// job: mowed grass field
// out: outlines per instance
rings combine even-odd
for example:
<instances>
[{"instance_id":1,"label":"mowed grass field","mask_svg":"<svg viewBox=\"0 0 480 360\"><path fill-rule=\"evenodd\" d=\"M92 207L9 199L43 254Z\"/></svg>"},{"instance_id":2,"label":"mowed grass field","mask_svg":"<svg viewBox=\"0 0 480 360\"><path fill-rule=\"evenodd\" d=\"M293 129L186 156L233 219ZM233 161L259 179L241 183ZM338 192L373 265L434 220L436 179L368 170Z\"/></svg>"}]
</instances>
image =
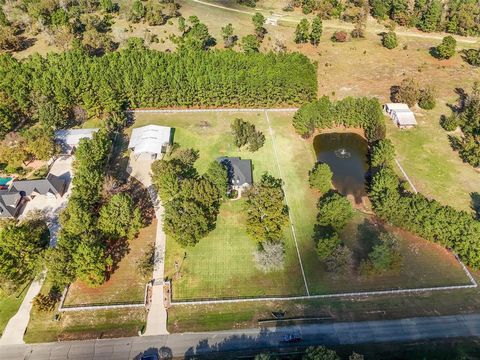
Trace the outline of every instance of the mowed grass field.
<instances>
[{"instance_id":1,"label":"mowed grass field","mask_svg":"<svg viewBox=\"0 0 480 360\"><path fill-rule=\"evenodd\" d=\"M286 267L284 271L277 271L266 275L255 268L253 257L257 244L247 236L245 229L244 200L238 201L227 201L222 204L217 222L216 229L194 247L183 248L171 239L167 238L167 249L165 267L165 276L173 281L172 295L175 300L188 299L234 297L301 294L305 293L300 267L289 228L285 230L286 244ZM244 159L252 159L254 180L259 180L265 171L279 178L278 169L276 165L271 139L268 135L268 128L263 113L210 113L152 114L144 113L136 114L135 127L151 124L170 126L175 128L174 141L183 147L199 150L200 157L196 164L199 174L205 172L211 162L220 156L238 156ZM268 137L263 148L254 153L237 149L233 144L233 139L230 133L230 123L238 117L251 122Z\"/></svg>"},{"instance_id":2,"label":"mowed grass field","mask_svg":"<svg viewBox=\"0 0 480 360\"><path fill-rule=\"evenodd\" d=\"M319 195L308 187L308 172L316 161L311 140L303 140L295 132L291 124L293 112L269 112L267 118L264 113L236 113L210 112L206 113L183 113L169 114L137 113L135 127L151 124L167 125L175 128L175 141L185 147L190 147L201 151L197 166L200 173L205 171L209 163L217 157L226 155L252 159L254 166L254 181L258 181L262 173L266 171L283 179L286 194L310 294L326 294L330 293L468 284L468 279L452 255L439 246L394 229L385 229L385 231L395 231L400 238L404 262L401 271L370 277L354 275L336 278L327 273L323 263L318 260L312 235L317 213L316 205ZM286 269L266 275L256 269L252 259L256 244L246 236L242 201L227 201L222 205L216 229L194 247L184 249L172 240L167 239L166 276L173 281L173 296L174 300L235 297L306 294L292 232L288 226L285 232L287 256ZM255 153L235 149L229 127L232 120L237 117L253 122L268 137L264 147ZM364 223L370 219L359 212L344 233L343 239L352 249L368 247L373 244L378 232L365 232ZM357 249L358 265L364 252ZM270 136L269 122L274 136Z\"/></svg>"},{"instance_id":3,"label":"mowed grass field","mask_svg":"<svg viewBox=\"0 0 480 360\"><path fill-rule=\"evenodd\" d=\"M151 224L140 230L138 237L129 242L129 249L127 253L120 261L117 268L105 283L97 287L90 287L86 284L78 280L70 285L64 304L66 306L73 306L95 304L136 303L144 301L144 295L146 283L151 279L151 274L146 276L142 275L138 268L140 262L155 243L157 222L155 219Z\"/></svg>"},{"instance_id":4,"label":"mowed grass field","mask_svg":"<svg viewBox=\"0 0 480 360\"><path fill-rule=\"evenodd\" d=\"M450 114L450 110L443 104L431 112L416 110L417 115L418 127L407 131L400 130L389 121L387 128L387 135L395 145L397 158L411 179L418 191L441 202L442 204L449 205L461 210L472 211L472 194L480 193L480 173L460 159L458 153L453 150L450 145L447 132L441 128L439 121L442 114Z\"/></svg>"}]
</instances>

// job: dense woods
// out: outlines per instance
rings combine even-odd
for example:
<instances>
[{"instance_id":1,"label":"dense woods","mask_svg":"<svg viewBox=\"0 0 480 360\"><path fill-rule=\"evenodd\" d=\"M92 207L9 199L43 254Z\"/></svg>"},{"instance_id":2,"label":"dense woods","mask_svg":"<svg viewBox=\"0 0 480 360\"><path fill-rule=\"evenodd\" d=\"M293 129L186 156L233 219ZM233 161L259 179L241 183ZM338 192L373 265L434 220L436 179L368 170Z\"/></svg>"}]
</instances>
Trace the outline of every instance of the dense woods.
<instances>
[{"instance_id":1,"label":"dense woods","mask_svg":"<svg viewBox=\"0 0 480 360\"><path fill-rule=\"evenodd\" d=\"M153 107L191 107L299 105L315 97L317 88L315 67L305 56L298 54L243 54L230 51L195 51L185 49L174 54L140 49L109 53L101 57L91 57L79 49L57 54L50 53L46 58L35 55L24 61L19 61L8 55L0 55L0 114L2 133L8 132L18 121L18 114L33 114L40 105L48 101L61 111L70 111L77 105L82 106L90 116L116 113L126 108ZM19 111L11 113L15 108Z\"/></svg>"},{"instance_id":2,"label":"dense woods","mask_svg":"<svg viewBox=\"0 0 480 360\"><path fill-rule=\"evenodd\" d=\"M364 97L358 98L348 97L335 103L326 96L319 99L302 106L295 115L293 121L293 125L298 133L304 137L308 137L312 135L315 130L340 126L361 128L365 130L365 135L369 141L373 141L384 138L385 134L385 124L381 106L377 98L369 99Z\"/></svg>"}]
</instances>

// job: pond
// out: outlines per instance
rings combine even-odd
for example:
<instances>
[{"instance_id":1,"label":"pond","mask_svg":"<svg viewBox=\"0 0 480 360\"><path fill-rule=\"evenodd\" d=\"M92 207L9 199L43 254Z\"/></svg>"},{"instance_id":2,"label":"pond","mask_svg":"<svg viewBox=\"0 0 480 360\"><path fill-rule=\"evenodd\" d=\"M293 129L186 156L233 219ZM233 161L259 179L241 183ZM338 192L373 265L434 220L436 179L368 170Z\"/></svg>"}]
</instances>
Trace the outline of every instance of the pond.
<instances>
[{"instance_id":1,"label":"pond","mask_svg":"<svg viewBox=\"0 0 480 360\"><path fill-rule=\"evenodd\" d=\"M368 149L368 145L366 140L358 134L350 133L326 133L315 136L313 143L317 159L320 162L327 163L330 167L333 173L333 177L332 181L335 189L344 195L352 195L358 204L362 203L362 197L366 196L365 180L365 176L368 170L367 155Z\"/></svg>"}]
</instances>

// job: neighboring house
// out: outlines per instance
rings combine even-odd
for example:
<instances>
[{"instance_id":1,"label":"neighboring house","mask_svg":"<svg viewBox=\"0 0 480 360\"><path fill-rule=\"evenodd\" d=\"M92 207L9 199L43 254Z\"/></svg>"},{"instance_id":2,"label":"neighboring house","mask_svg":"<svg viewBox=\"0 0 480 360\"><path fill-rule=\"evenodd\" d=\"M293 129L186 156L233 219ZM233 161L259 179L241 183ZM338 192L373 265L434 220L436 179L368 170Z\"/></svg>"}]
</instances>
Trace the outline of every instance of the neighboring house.
<instances>
[{"instance_id":1,"label":"neighboring house","mask_svg":"<svg viewBox=\"0 0 480 360\"><path fill-rule=\"evenodd\" d=\"M14 180L10 185L8 189L0 191L0 218L16 217L25 201L31 200L38 195L44 195L57 198L62 196L66 189L66 182L62 179L49 173L45 179L33 180L22 180L18 181Z\"/></svg>"},{"instance_id":2,"label":"neighboring house","mask_svg":"<svg viewBox=\"0 0 480 360\"><path fill-rule=\"evenodd\" d=\"M55 141L61 146L63 154L72 154L75 150L79 143L81 139L86 138L90 139L94 136L92 135L100 129L96 128L92 128L90 129L71 129L57 130L55 133Z\"/></svg>"},{"instance_id":3,"label":"neighboring house","mask_svg":"<svg viewBox=\"0 0 480 360\"><path fill-rule=\"evenodd\" d=\"M253 184L252 165L251 160L243 160L238 157L219 157L216 161L222 164L227 168L228 172L229 183L231 187L236 190L241 190L245 189L249 187Z\"/></svg>"},{"instance_id":4,"label":"neighboring house","mask_svg":"<svg viewBox=\"0 0 480 360\"><path fill-rule=\"evenodd\" d=\"M172 128L163 126L152 125L142 127L133 129L128 147L128 148L132 150L137 158L143 154L148 154L155 160L158 156L166 153L167 149L172 143Z\"/></svg>"},{"instance_id":5,"label":"neighboring house","mask_svg":"<svg viewBox=\"0 0 480 360\"><path fill-rule=\"evenodd\" d=\"M417 123L414 113L412 112L407 104L397 103L386 103L384 107L385 112L391 117L393 121L399 128L403 129L407 129L415 127Z\"/></svg>"}]
</instances>

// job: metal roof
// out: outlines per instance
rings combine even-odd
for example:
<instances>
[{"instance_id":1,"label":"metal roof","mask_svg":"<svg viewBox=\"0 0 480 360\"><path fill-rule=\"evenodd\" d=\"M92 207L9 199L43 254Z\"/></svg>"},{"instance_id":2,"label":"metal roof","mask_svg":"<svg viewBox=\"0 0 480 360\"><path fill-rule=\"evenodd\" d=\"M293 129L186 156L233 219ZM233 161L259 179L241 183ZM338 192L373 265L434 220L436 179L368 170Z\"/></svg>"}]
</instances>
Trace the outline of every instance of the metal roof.
<instances>
[{"instance_id":1,"label":"metal roof","mask_svg":"<svg viewBox=\"0 0 480 360\"><path fill-rule=\"evenodd\" d=\"M94 133L98 131L98 128L91 128L89 129L69 129L57 130L55 133L55 141L71 146L77 146L82 138L92 138Z\"/></svg>"},{"instance_id":2,"label":"metal roof","mask_svg":"<svg viewBox=\"0 0 480 360\"><path fill-rule=\"evenodd\" d=\"M170 143L171 139L171 128L163 126L155 125L150 125L142 127L133 129L128 148L133 149L135 154L147 153L158 154L162 152L162 147L165 145Z\"/></svg>"}]
</instances>

